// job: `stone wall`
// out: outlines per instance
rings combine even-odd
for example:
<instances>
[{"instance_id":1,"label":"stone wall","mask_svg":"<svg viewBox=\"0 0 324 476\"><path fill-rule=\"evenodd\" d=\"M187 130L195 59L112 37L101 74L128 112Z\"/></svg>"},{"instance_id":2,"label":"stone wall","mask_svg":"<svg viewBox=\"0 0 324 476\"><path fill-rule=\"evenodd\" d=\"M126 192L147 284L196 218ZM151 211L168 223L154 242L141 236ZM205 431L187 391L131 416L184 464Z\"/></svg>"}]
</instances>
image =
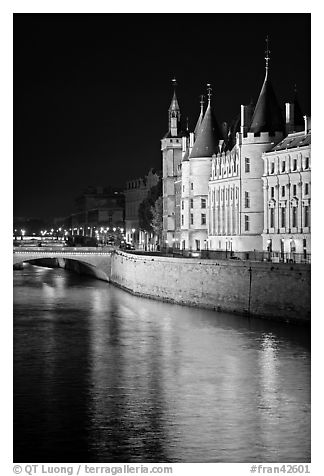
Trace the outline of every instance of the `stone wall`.
<instances>
[{"instance_id":1,"label":"stone wall","mask_svg":"<svg viewBox=\"0 0 324 476\"><path fill-rule=\"evenodd\" d=\"M171 258L151 256L138 256L126 253L118 252L112 255L111 282L128 290L138 295L194 306L214 309L234 313L245 314L287 321L294 321L305 322L310 321L310 266L306 265L244 261L219 261L179 258Z\"/></svg>"}]
</instances>

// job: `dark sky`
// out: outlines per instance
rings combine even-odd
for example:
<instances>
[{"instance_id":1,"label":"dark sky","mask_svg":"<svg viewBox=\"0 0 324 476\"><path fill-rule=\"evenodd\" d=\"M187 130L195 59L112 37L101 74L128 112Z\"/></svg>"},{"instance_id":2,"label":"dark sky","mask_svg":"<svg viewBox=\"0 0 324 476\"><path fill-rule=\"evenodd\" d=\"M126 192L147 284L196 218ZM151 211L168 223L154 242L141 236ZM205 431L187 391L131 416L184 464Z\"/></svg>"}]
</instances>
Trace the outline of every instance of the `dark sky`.
<instances>
[{"instance_id":1,"label":"dark sky","mask_svg":"<svg viewBox=\"0 0 324 476\"><path fill-rule=\"evenodd\" d=\"M65 216L72 212L74 199L89 185L109 185L124 188L126 180L144 175L150 167L161 168L160 140L167 131L167 112L172 96L171 79L175 76L178 82L177 93L182 115L189 116L189 124L193 128L199 113L199 95L205 93L207 81L213 86L212 105L218 121L229 121L239 113L240 105L257 99L264 77L264 62L265 36L269 33L271 54L270 69L274 89L281 104L292 99L295 82L303 113L310 114L310 14L14 14L14 215L34 217Z\"/></svg>"}]
</instances>

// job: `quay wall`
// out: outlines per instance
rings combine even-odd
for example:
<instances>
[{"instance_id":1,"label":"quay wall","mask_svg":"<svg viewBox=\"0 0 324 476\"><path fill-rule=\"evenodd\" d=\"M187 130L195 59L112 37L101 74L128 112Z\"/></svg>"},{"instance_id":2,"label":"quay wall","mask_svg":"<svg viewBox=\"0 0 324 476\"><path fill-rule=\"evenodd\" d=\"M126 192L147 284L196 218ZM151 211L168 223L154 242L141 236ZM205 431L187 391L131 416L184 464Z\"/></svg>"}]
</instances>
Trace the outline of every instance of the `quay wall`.
<instances>
[{"instance_id":1,"label":"quay wall","mask_svg":"<svg viewBox=\"0 0 324 476\"><path fill-rule=\"evenodd\" d=\"M208 260L184 258L173 258L131 254L117 251L112 256L110 281L136 295L187 305L246 315L256 316L291 322L310 322L311 287L310 265L245 261Z\"/></svg>"}]
</instances>

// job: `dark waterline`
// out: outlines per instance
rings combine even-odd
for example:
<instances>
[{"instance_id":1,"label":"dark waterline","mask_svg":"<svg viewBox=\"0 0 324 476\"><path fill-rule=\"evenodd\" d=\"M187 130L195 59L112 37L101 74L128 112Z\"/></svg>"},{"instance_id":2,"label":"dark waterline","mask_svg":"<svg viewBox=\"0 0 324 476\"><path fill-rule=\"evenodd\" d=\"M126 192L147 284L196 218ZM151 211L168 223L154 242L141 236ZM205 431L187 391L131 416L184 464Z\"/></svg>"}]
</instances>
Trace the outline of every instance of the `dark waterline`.
<instances>
[{"instance_id":1,"label":"dark waterline","mask_svg":"<svg viewBox=\"0 0 324 476\"><path fill-rule=\"evenodd\" d=\"M62 270L28 266L14 273L14 462L160 462L310 462L310 329L191 308L135 297L106 283L72 274Z\"/></svg>"}]
</instances>

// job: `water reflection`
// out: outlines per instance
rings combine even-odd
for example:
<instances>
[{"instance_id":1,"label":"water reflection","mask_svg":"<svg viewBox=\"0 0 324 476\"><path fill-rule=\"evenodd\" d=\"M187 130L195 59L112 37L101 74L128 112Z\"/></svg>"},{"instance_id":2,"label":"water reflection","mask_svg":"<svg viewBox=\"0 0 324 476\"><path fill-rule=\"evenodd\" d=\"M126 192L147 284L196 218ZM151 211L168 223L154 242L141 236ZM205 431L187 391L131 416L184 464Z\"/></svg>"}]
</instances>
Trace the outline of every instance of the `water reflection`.
<instances>
[{"instance_id":1,"label":"water reflection","mask_svg":"<svg viewBox=\"0 0 324 476\"><path fill-rule=\"evenodd\" d=\"M69 274L64 271L31 267L15 273L14 309L15 343L15 423L15 461L61 461L134 462L138 461L191 462L310 461L310 361L309 334L305 330L260 320L252 320L135 297L105 283Z\"/></svg>"}]
</instances>

